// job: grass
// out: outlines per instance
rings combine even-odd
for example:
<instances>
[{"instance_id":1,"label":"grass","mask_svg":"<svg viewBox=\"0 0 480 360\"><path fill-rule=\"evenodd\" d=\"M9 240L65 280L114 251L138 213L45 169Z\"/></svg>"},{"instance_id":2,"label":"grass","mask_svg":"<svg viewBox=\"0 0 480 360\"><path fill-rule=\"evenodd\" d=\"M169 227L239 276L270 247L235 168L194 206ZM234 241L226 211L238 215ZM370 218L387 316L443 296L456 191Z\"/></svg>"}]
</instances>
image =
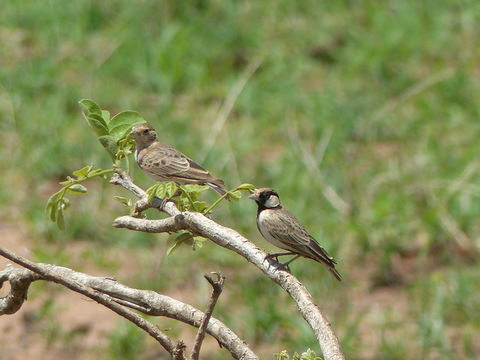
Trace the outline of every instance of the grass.
<instances>
[{"instance_id":1,"label":"grass","mask_svg":"<svg viewBox=\"0 0 480 360\"><path fill-rule=\"evenodd\" d=\"M480 4L475 1L324 1L197 1L186 4L174 1L143 1L134 5L124 0L104 2L27 0L5 4L0 15L0 42L4 44L0 59L0 138L2 142L0 197L2 222L15 222L27 228L38 260L71 265L70 244L83 241L100 251L85 252L85 271L91 263L114 272L123 267L107 255L111 247L143 259L152 267L132 272L129 285L140 285L168 293L187 290L200 307L208 294L199 273L217 269L227 273L227 290L215 313L236 329L266 358L285 348L300 352L309 347L318 350L310 332L296 315L289 299L233 255L208 243L195 253L183 247L168 259L147 259L152 249L161 257L164 238L112 229L110 220L126 211L111 198L121 190L97 182L86 197L75 199L63 234L46 220L42 209L61 178L88 163L107 168L109 160L83 121L76 101L89 97L114 113L126 109L138 110L159 130L162 139L192 156L233 187L243 182L275 187L285 204L338 260L345 283L335 284L321 266L307 260L293 264L293 271L309 287L337 331L349 359L411 359L424 358L473 359L478 351L478 265L474 260L478 253L480 176L478 155L479 115L479 37ZM255 205L248 201L222 206L213 217L238 230L268 249L255 230ZM124 337L119 329L104 351L115 357ZM135 168L134 177L145 188L153 183Z\"/></svg>"}]
</instances>

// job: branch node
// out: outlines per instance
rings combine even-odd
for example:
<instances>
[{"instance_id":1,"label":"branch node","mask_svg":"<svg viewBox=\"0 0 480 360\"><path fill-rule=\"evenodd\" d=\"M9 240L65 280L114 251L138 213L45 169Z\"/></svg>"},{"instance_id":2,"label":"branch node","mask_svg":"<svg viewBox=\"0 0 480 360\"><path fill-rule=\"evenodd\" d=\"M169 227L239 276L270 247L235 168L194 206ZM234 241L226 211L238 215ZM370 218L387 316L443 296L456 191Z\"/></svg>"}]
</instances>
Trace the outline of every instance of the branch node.
<instances>
[{"instance_id":1,"label":"branch node","mask_svg":"<svg viewBox=\"0 0 480 360\"><path fill-rule=\"evenodd\" d=\"M218 272L212 272L209 274L203 274L206 279L211 285L214 290L215 291L219 292L223 291L224 284L225 280L225 276ZM213 277L214 275L216 278L215 280Z\"/></svg>"}]
</instances>

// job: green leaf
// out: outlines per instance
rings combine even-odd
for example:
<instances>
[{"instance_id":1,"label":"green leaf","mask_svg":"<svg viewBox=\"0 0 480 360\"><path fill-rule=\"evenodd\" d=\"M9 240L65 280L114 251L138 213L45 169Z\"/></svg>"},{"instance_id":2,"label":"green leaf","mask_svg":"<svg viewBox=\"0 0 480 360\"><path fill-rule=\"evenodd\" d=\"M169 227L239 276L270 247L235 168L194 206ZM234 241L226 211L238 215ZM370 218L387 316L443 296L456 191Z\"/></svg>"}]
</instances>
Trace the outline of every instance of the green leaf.
<instances>
[{"instance_id":1,"label":"green leaf","mask_svg":"<svg viewBox=\"0 0 480 360\"><path fill-rule=\"evenodd\" d=\"M70 207L70 201L69 199L64 197L65 198L62 198L61 202L64 210L65 210Z\"/></svg>"},{"instance_id":2,"label":"green leaf","mask_svg":"<svg viewBox=\"0 0 480 360\"><path fill-rule=\"evenodd\" d=\"M189 200L187 197L183 196L180 196L176 201L177 208L182 212L188 210L190 210L191 205Z\"/></svg>"},{"instance_id":3,"label":"green leaf","mask_svg":"<svg viewBox=\"0 0 480 360\"><path fill-rule=\"evenodd\" d=\"M108 135L109 131L107 126L103 119L100 115L92 114L89 115L85 117L87 122L94 131L96 132L97 136L99 136Z\"/></svg>"},{"instance_id":4,"label":"green leaf","mask_svg":"<svg viewBox=\"0 0 480 360\"><path fill-rule=\"evenodd\" d=\"M78 178L83 177L87 177L87 176L93 167L92 165L88 165L90 166L86 166L78 170L75 170L72 174Z\"/></svg>"},{"instance_id":5,"label":"green leaf","mask_svg":"<svg viewBox=\"0 0 480 360\"><path fill-rule=\"evenodd\" d=\"M88 174L89 178L91 178L98 175L100 173L104 171L103 169L96 169L94 170L89 172Z\"/></svg>"},{"instance_id":6,"label":"green leaf","mask_svg":"<svg viewBox=\"0 0 480 360\"><path fill-rule=\"evenodd\" d=\"M173 240L174 242L172 246L167 250L167 256L169 255L179 247L183 243L190 241L193 239L193 234L192 234L189 232L182 232Z\"/></svg>"},{"instance_id":7,"label":"green leaf","mask_svg":"<svg viewBox=\"0 0 480 360\"><path fill-rule=\"evenodd\" d=\"M158 188L161 184L162 183L157 183L146 190L146 192L149 196L148 198L148 202L151 203L155 196Z\"/></svg>"},{"instance_id":8,"label":"green leaf","mask_svg":"<svg viewBox=\"0 0 480 360\"><path fill-rule=\"evenodd\" d=\"M187 192L194 201L200 196L202 192L203 192L210 188L209 187L205 185L190 184L188 185L182 185L182 190L183 188L184 192ZM186 196L185 194L182 195Z\"/></svg>"},{"instance_id":9,"label":"green leaf","mask_svg":"<svg viewBox=\"0 0 480 360\"><path fill-rule=\"evenodd\" d=\"M132 206L131 205L131 200L127 198L119 196L114 196L115 199L124 205L128 207Z\"/></svg>"},{"instance_id":10,"label":"green leaf","mask_svg":"<svg viewBox=\"0 0 480 360\"><path fill-rule=\"evenodd\" d=\"M146 122L144 118L137 112L133 111L125 111L119 113L112 118L108 124L109 134L119 140L126 136L127 133L135 124L144 123Z\"/></svg>"},{"instance_id":11,"label":"green leaf","mask_svg":"<svg viewBox=\"0 0 480 360\"><path fill-rule=\"evenodd\" d=\"M65 229L65 225L63 212L63 208L61 207L59 207L57 211L57 217L56 222L59 229L63 231Z\"/></svg>"},{"instance_id":12,"label":"green leaf","mask_svg":"<svg viewBox=\"0 0 480 360\"><path fill-rule=\"evenodd\" d=\"M99 105L97 104L93 101L89 99L83 99L79 101L79 105L80 104L86 108L87 112L87 114L95 114L101 116L102 116L102 111Z\"/></svg>"},{"instance_id":13,"label":"green leaf","mask_svg":"<svg viewBox=\"0 0 480 360\"><path fill-rule=\"evenodd\" d=\"M56 222L56 215L57 207L57 203L47 207L47 211L49 211L49 215L52 222Z\"/></svg>"},{"instance_id":14,"label":"green leaf","mask_svg":"<svg viewBox=\"0 0 480 360\"><path fill-rule=\"evenodd\" d=\"M199 236L193 237L193 242L192 247L193 245L193 250L199 249L202 248L206 240L206 238Z\"/></svg>"},{"instance_id":15,"label":"green leaf","mask_svg":"<svg viewBox=\"0 0 480 360\"><path fill-rule=\"evenodd\" d=\"M106 110L102 110L101 113L101 115L106 124L108 124L110 120L110 112Z\"/></svg>"},{"instance_id":16,"label":"green leaf","mask_svg":"<svg viewBox=\"0 0 480 360\"><path fill-rule=\"evenodd\" d=\"M102 136L98 137L98 139L103 146L108 152L112 157L113 160L118 149L115 138L111 136L107 135L108 136Z\"/></svg>"},{"instance_id":17,"label":"green leaf","mask_svg":"<svg viewBox=\"0 0 480 360\"><path fill-rule=\"evenodd\" d=\"M160 196L158 190L157 191L157 196L163 198L171 198L176 193L178 189L178 185L174 182L164 182L163 185L163 196Z\"/></svg>"},{"instance_id":18,"label":"green leaf","mask_svg":"<svg viewBox=\"0 0 480 360\"><path fill-rule=\"evenodd\" d=\"M181 246L181 243L177 242L174 242L173 245L168 248L166 254L168 256Z\"/></svg>"},{"instance_id":19,"label":"green leaf","mask_svg":"<svg viewBox=\"0 0 480 360\"><path fill-rule=\"evenodd\" d=\"M161 182L156 184L149 188L146 192L150 195L149 197L149 201L153 200L153 197L156 196L163 199L164 198L170 198L176 193L178 189L178 185L176 183L172 182Z\"/></svg>"},{"instance_id":20,"label":"green leaf","mask_svg":"<svg viewBox=\"0 0 480 360\"><path fill-rule=\"evenodd\" d=\"M236 200L237 200L241 199L241 195L242 196L240 191L238 190L234 190L236 191L232 191L228 192L229 195L231 199Z\"/></svg>"},{"instance_id":21,"label":"green leaf","mask_svg":"<svg viewBox=\"0 0 480 360\"><path fill-rule=\"evenodd\" d=\"M110 130L110 134L113 136L119 141L124 138L130 133L132 126L127 124L123 125L121 125L114 128L115 129Z\"/></svg>"},{"instance_id":22,"label":"green leaf","mask_svg":"<svg viewBox=\"0 0 480 360\"><path fill-rule=\"evenodd\" d=\"M78 102L87 110L86 114L84 113L85 118L88 123L90 127L92 127L98 136L108 135L109 131L108 130L107 122L103 117L102 111L99 105L93 101L88 99L84 99Z\"/></svg>"},{"instance_id":23,"label":"green leaf","mask_svg":"<svg viewBox=\"0 0 480 360\"><path fill-rule=\"evenodd\" d=\"M182 188L190 193L200 193L205 191L209 189L210 188L206 185L190 184L185 184L187 185L182 185Z\"/></svg>"},{"instance_id":24,"label":"green leaf","mask_svg":"<svg viewBox=\"0 0 480 360\"><path fill-rule=\"evenodd\" d=\"M246 184L242 184L236 188L236 190L247 191L254 190L255 188L255 186L251 184L245 183Z\"/></svg>"},{"instance_id":25,"label":"green leaf","mask_svg":"<svg viewBox=\"0 0 480 360\"><path fill-rule=\"evenodd\" d=\"M208 205L206 202L202 201L195 201L194 203L194 207L197 212L203 213L204 210L207 209Z\"/></svg>"},{"instance_id":26,"label":"green leaf","mask_svg":"<svg viewBox=\"0 0 480 360\"><path fill-rule=\"evenodd\" d=\"M189 240L193 238L193 234L189 232L182 232L175 238L175 242L184 242Z\"/></svg>"},{"instance_id":27,"label":"green leaf","mask_svg":"<svg viewBox=\"0 0 480 360\"><path fill-rule=\"evenodd\" d=\"M51 195L48 200L46 206L47 209L52 206L56 205L59 200L63 195L63 193L62 195L63 189Z\"/></svg>"},{"instance_id":28,"label":"green leaf","mask_svg":"<svg viewBox=\"0 0 480 360\"><path fill-rule=\"evenodd\" d=\"M80 184L75 184L67 188L67 190L73 193L85 193L87 192L87 188L84 186Z\"/></svg>"},{"instance_id":29,"label":"green leaf","mask_svg":"<svg viewBox=\"0 0 480 360\"><path fill-rule=\"evenodd\" d=\"M278 353L274 354L275 358L275 360L288 360L291 358L286 350L284 350L280 353Z\"/></svg>"},{"instance_id":30,"label":"green leaf","mask_svg":"<svg viewBox=\"0 0 480 360\"><path fill-rule=\"evenodd\" d=\"M67 176L66 180L58 183L63 186L67 186L67 185L71 184L76 181L76 180L69 176Z\"/></svg>"}]
</instances>

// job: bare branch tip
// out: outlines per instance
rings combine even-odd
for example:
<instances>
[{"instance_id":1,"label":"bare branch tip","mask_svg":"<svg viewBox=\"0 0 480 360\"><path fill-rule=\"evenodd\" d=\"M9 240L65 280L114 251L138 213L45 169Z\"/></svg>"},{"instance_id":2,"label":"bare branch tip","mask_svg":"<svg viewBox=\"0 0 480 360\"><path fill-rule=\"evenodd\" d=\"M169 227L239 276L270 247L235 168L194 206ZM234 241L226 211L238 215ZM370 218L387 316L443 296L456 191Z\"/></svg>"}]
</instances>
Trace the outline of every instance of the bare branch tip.
<instances>
[{"instance_id":1,"label":"bare branch tip","mask_svg":"<svg viewBox=\"0 0 480 360\"><path fill-rule=\"evenodd\" d=\"M220 292L223 291L224 283L226 278L221 273L217 272L212 272L209 274L204 274L204 276L214 289ZM213 277L214 275L216 278L215 280Z\"/></svg>"}]
</instances>

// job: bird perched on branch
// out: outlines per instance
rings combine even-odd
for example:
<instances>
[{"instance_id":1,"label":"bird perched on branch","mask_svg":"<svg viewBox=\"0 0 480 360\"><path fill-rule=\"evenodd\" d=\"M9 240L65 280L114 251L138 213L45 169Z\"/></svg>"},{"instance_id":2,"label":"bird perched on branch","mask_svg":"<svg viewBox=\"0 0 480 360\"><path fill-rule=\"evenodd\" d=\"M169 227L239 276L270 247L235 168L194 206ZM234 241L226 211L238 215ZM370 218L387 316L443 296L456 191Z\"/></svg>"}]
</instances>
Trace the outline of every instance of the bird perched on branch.
<instances>
[{"instance_id":1,"label":"bird perched on branch","mask_svg":"<svg viewBox=\"0 0 480 360\"><path fill-rule=\"evenodd\" d=\"M134 139L136 144L135 159L139 167L147 174L157 181L172 181L180 185L189 184L198 184L207 185L222 195L227 192L225 188L224 181L211 175L208 171L179 151L174 148L159 142L156 131L148 124L139 124L134 126L130 134Z\"/></svg>"},{"instance_id":2,"label":"bird perched on branch","mask_svg":"<svg viewBox=\"0 0 480 360\"><path fill-rule=\"evenodd\" d=\"M257 219L257 227L264 238L275 246L288 251L285 253L269 254L267 258L274 258L278 260L278 256L289 255L296 255L294 258L281 265L287 269L289 264L296 259L301 256L309 258L324 264L337 280L341 281L341 277L339 273L335 268L336 261L329 255L307 231L297 218L293 215L281 205L278 193L270 188L258 188L249 198L255 200L258 206Z\"/></svg>"}]
</instances>

